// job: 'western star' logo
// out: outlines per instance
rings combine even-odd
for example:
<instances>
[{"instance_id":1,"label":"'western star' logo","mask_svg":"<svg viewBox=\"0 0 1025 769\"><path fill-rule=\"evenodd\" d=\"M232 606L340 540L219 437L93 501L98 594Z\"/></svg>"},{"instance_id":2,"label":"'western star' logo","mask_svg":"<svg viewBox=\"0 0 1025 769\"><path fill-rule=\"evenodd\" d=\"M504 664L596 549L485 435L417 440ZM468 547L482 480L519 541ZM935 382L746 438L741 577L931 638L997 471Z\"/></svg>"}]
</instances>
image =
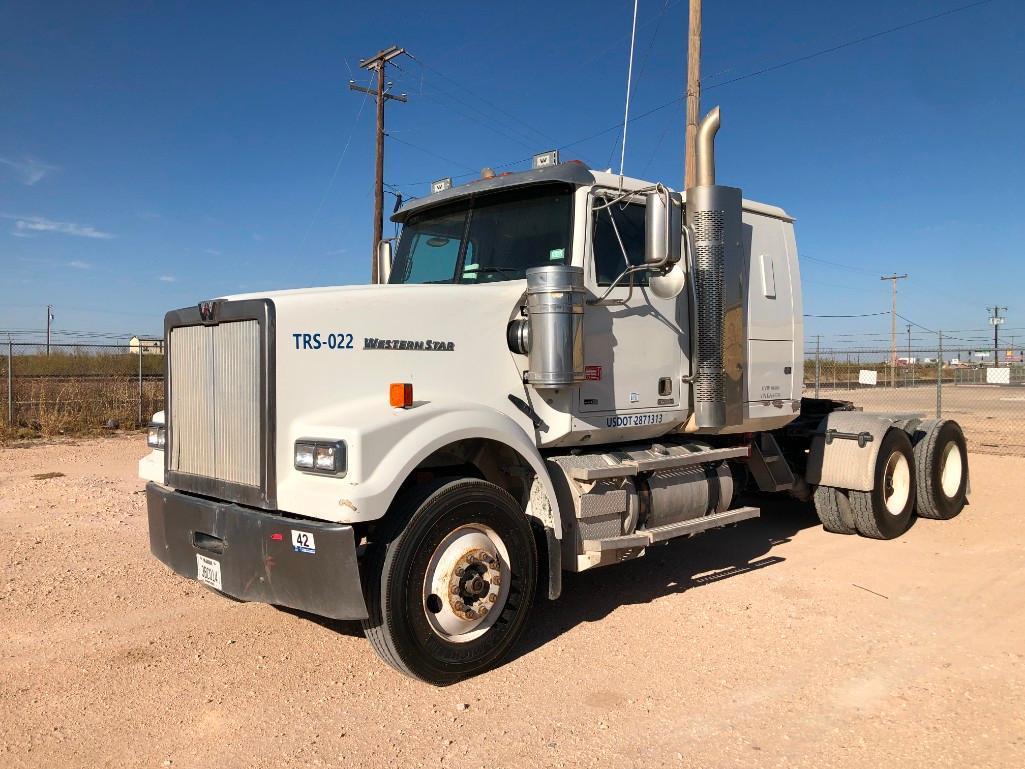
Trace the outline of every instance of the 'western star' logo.
<instances>
[{"instance_id":1,"label":"'western star' logo","mask_svg":"<svg viewBox=\"0 0 1025 769\"><path fill-rule=\"evenodd\" d=\"M364 349L369 350L434 351L454 351L454 342L448 341L440 341L428 339L424 340L385 339L373 338L365 338Z\"/></svg>"}]
</instances>

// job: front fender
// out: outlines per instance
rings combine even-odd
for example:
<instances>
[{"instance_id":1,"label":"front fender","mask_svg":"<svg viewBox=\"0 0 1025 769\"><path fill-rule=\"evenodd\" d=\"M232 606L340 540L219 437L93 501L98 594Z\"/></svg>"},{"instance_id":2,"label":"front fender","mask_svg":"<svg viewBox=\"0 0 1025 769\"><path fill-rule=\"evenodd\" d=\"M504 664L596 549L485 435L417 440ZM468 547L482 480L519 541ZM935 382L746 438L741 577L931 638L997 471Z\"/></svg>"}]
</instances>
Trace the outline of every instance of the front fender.
<instances>
[{"instance_id":1,"label":"front fender","mask_svg":"<svg viewBox=\"0 0 1025 769\"><path fill-rule=\"evenodd\" d=\"M402 483L417 466L438 449L457 441L468 439L489 439L505 445L519 454L536 473L552 505L556 537L562 536L554 486L532 436L512 417L484 404L442 404L431 401L406 410L354 403L342 413L334 413L331 420L345 426L333 429L322 422L290 427L287 445L302 437L338 437L346 440L350 460L349 471L344 479L319 477L289 469L284 475L279 474L278 503L282 509L338 522L353 523L377 520L385 515Z\"/></svg>"}]
</instances>

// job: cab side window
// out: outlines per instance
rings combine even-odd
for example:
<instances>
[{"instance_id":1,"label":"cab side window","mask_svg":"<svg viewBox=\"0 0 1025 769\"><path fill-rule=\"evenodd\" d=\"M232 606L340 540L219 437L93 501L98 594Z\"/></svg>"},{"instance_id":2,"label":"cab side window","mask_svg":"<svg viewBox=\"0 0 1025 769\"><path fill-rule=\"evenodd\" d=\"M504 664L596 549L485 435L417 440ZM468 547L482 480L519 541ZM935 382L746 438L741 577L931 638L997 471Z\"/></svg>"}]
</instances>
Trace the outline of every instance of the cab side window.
<instances>
[{"instance_id":1,"label":"cab side window","mask_svg":"<svg viewBox=\"0 0 1025 769\"><path fill-rule=\"evenodd\" d=\"M596 278L599 286L608 286L629 266L642 265L645 259L645 206L639 203L616 202L609 205L607 198L595 197L592 214L592 245ZM648 286L648 271L638 271L631 275L634 286ZM629 285L629 277L621 285Z\"/></svg>"}]
</instances>

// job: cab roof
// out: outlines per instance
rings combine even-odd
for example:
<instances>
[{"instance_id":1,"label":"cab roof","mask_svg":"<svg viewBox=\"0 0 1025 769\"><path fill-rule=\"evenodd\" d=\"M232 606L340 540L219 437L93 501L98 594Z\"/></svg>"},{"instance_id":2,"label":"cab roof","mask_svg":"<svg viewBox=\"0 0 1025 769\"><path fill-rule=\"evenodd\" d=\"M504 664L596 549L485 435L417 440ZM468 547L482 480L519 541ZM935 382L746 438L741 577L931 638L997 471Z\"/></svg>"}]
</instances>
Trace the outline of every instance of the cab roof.
<instances>
[{"instance_id":1,"label":"cab roof","mask_svg":"<svg viewBox=\"0 0 1025 769\"><path fill-rule=\"evenodd\" d=\"M587 165L579 161L571 161L552 166L521 172L507 173L487 179L479 179L450 188L444 191L413 199L406 203L391 217L392 221L402 223L412 214L424 208L469 196L547 182L566 183L576 186L591 185L595 183L595 177Z\"/></svg>"},{"instance_id":2,"label":"cab roof","mask_svg":"<svg viewBox=\"0 0 1025 769\"><path fill-rule=\"evenodd\" d=\"M574 160L543 168L520 172L507 173L488 179L479 179L453 187L441 192L410 200L391 216L392 221L402 223L412 214L429 207L471 196L547 182L566 183L576 186L600 185L604 187L619 188L621 183L623 190L639 190L651 186L652 182L630 177L622 177L610 171L593 171L583 162ZM743 209L791 222L795 220L781 207L744 199L742 205ZM686 202L686 191L682 197Z\"/></svg>"}]
</instances>

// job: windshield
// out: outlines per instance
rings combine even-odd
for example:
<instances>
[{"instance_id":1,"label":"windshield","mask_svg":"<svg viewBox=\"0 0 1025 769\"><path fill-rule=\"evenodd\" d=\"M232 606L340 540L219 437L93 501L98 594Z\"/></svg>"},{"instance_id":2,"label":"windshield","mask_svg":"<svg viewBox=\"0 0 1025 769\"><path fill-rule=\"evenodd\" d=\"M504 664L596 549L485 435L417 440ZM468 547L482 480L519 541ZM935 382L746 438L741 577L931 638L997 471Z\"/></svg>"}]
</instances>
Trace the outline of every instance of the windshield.
<instances>
[{"instance_id":1,"label":"windshield","mask_svg":"<svg viewBox=\"0 0 1025 769\"><path fill-rule=\"evenodd\" d=\"M410 216L404 226L390 276L389 283L486 283L524 278L527 268L551 264L568 264L571 256L572 216L572 185L542 185L463 199L453 204Z\"/></svg>"}]
</instances>

